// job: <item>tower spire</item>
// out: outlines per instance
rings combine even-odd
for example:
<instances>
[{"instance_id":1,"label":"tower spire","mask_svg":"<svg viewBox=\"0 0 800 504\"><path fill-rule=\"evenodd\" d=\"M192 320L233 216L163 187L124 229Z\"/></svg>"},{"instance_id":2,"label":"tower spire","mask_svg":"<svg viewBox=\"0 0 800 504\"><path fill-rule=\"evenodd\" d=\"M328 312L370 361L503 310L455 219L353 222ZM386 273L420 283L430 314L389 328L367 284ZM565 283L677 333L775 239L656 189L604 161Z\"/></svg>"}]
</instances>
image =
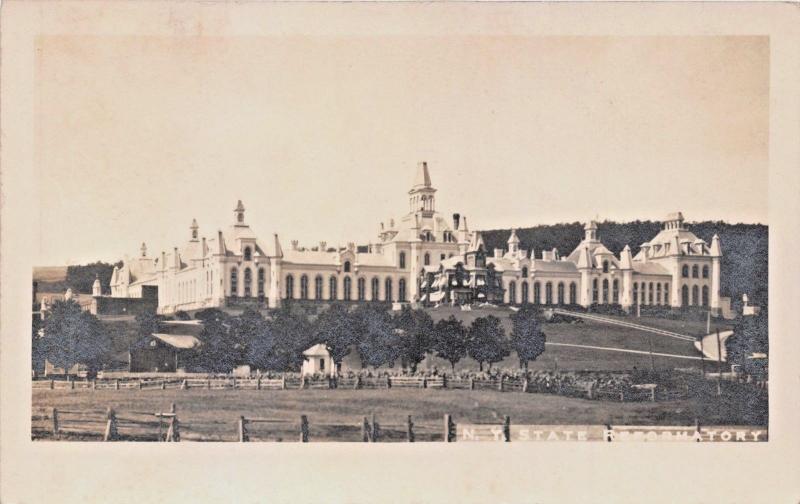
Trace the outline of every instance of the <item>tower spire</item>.
<instances>
[{"instance_id":1,"label":"tower spire","mask_svg":"<svg viewBox=\"0 0 800 504\"><path fill-rule=\"evenodd\" d=\"M236 217L236 225L244 225L244 216L245 208L241 200L238 200L237 206L234 210Z\"/></svg>"}]
</instances>

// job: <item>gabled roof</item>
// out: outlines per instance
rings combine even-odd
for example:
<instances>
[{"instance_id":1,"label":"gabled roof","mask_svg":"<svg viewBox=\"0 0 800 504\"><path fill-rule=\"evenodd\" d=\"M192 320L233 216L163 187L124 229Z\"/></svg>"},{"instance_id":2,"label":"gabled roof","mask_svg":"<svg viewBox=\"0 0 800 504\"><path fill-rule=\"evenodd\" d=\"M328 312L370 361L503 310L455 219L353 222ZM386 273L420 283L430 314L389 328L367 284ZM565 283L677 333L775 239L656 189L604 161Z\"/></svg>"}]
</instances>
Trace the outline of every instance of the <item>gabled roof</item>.
<instances>
[{"instance_id":1,"label":"gabled roof","mask_svg":"<svg viewBox=\"0 0 800 504\"><path fill-rule=\"evenodd\" d=\"M190 335L178 335L157 333L153 333L152 336L168 345L177 349L191 349L201 346L202 342L194 336Z\"/></svg>"}]
</instances>

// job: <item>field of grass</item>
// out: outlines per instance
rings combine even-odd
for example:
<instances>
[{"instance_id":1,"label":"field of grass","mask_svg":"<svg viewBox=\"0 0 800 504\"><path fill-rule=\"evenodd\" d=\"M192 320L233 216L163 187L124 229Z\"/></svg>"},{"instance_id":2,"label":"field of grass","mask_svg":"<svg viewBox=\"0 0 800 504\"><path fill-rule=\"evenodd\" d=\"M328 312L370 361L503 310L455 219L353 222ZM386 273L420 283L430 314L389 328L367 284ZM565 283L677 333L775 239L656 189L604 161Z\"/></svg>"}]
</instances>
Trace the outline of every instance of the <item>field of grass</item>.
<instances>
[{"instance_id":1,"label":"field of grass","mask_svg":"<svg viewBox=\"0 0 800 504\"><path fill-rule=\"evenodd\" d=\"M360 421L374 414L386 440L401 441L405 439L405 423L408 415L413 416L417 441L442 441L443 414L451 414L455 423L502 423L504 415L510 415L512 423L545 425L552 424L683 425L692 425L696 418L704 424L752 424L754 419L748 405L743 405L729 397L701 397L685 400L662 402L622 403L585 400L552 395L510 392L451 390L299 390L277 391L233 390L182 390L148 391L127 390L67 391L33 390L32 433L34 439L47 439L49 425L46 418L51 408L79 411L114 409L122 419L131 412L169 411L170 404L175 402L182 440L233 441L237 440L237 421L240 416L266 418L285 421L278 424L253 424L250 428L251 440L296 441L299 436L300 414L308 415L311 441L357 441L361 440ZM135 439L155 439L157 427L151 425L146 432L138 431ZM122 436L135 434L121 428ZM97 439L100 433L95 436L85 436L81 439Z\"/></svg>"}]
</instances>

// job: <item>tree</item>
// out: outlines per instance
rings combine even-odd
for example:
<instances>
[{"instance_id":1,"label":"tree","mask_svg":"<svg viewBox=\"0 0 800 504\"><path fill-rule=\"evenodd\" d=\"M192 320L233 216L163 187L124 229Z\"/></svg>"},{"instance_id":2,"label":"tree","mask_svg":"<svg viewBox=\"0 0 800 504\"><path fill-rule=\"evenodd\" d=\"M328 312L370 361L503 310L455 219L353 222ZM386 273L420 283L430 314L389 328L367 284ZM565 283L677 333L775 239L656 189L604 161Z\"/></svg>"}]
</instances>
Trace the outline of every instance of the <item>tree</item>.
<instances>
[{"instance_id":1,"label":"tree","mask_svg":"<svg viewBox=\"0 0 800 504\"><path fill-rule=\"evenodd\" d=\"M415 309L406 306L395 316L394 324L400 333L398 344L399 356L403 362L403 366L409 366L415 373L418 365L432 349L433 344L434 324L433 320L425 310Z\"/></svg>"},{"instance_id":2,"label":"tree","mask_svg":"<svg viewBox=\"0 0 800 504\"><path fill-rule=\"evenodd\" d=\"M359 307L354 314L354 327L356 331L357 347L362 366L371 366L375 368L387 364L392 366L399 355L399 337L395 330L392 318L386 309L378 308L366 305Z\"/></svg>"},{"instance_id":3,"label":"tree","mask_svg":"<svg viewBox=\"0 0 800 504\"><path fill-rule=\"evenodd\" d=\"M466 356L467 350L467 331L461 322L451 315L448 319L443 319L436 323L434 335L434 349L439 357L444 359L451 363L451 367L454 373L456 363Z\"/></svg>"},{"instance_id":4,"label":"tree","mask_svg":"<svg viewBox=\"0 0 800 504\"><path fill-rule=\"evenodd\" d=\"M320 342L325 344L335 365L341 364L343 358L349 354L353 345L357 343L357 334L353 326L354 321L352 316L344 305L336 303L332 305L325 311L319 315L315 323L315 328L314 332L316 341Z\"/></svg>"},{"instance_id":5,"label":"tree","mask_svg":"<svg viewBox=\"0 0 800 504\"><path fill-rule=\"evenodd\" d=\"M244 349L237 340L236 336L232 334L230 317L223 311L213 308L200 311L195 316L203 322L203 329L200 335L201 345L191 362L191 366L207 372L229 372L244 361Z\"/></svg>"},{"instance_id":6,"label":"tree","mask_svg":"<svg viewBox=\"0 0 800 504\"><path fill-rule=\"evenodd\" d=\"M753 360L749 358L755 353L761 353L768 354L769 350L768 331L768 317L765 309L759 315L753 316L742 316L735 327L732 335L726 339L725 346L727 355L726 360L728 364L737 364L743 367L746 372L752 372L751 367Z\"/></svg>"},{"instance_id":7,"label":"tree","mask_svg":"<svg viewBox=\"0 0 800 504\"><path fill-rule=\"evenodd\" d=\"M110 339L106 332L102 331L98 319L90 313L82 310L79 304L73 300L63 301L58 299L52 305L44 322L44 337L39 341L42 354L53 366L63 368L67 373L75 364L85 364L91 373L99 369L110 348Z\"/></svg>"},{"instance_id":8,"label":"tree","mask_svg":"<svg viewBox=\"0 0 800 504\"><path fill-rule=\"evenodd\" d=\"M484 362L488 362L490 370L492 364L501 361L510 354L505 336L505 332L501 325L500 319L491 315L488 316L476 318L471 325L469 331L467 349L469 356L478 362L480 371L483 371L483 366Z\"/></svg>"},{"instance_id":9,"label":"tree","mask_svg":"<svg viewBox=\"0 0 800 504\"><path fill-rule=\"evenodd\" d=\"M539 322L536 318L536 314L535 309L529 308L524 308L510 316L513 326L511 336L511 345L519 357L521 367L527 371L529 361L535 361L537 357L545 351L546 336L542 330Z\"/></svg>"},{"instance_id":10,"label":"tree","mask_svg":"<svg viewBox=\"0 0 800 504\"><path fill-rule=\"evenodd\" d=\"M249 343L247 360L257 368L276 371L295 371L302 365L304 358L302 352L312 344L311 338L312 327L306 314L301 311L285 306L273 313L272 320L266 321L259 328L258 335Z\"/></svg>"}]
</instances>

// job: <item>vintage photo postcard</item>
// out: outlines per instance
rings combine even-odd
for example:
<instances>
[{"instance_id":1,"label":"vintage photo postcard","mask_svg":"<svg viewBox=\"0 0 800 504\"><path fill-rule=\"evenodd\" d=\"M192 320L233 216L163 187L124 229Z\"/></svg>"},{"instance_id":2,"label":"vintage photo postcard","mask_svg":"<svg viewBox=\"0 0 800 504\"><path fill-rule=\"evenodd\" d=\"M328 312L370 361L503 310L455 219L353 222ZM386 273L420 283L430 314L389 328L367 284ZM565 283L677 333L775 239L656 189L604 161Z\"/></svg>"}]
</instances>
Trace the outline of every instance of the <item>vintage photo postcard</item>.
<instances>
[{"instance_id":1,"label":"vintage photo postcard","mask_svg":"<svg viewBox=\"0 0 800 504\"><path fill-rule=\"evenodd\" d=\"M454 490L429 493L409 475L410 501L623 502L636 493L538 494L503 476L505 464L525 473L525 463L548 452L561 457L635 458L665 454L678 477L702 481L706 459L757 465L792 446L776 426L785 401L797 404L796 387L777 378L783 338L792 338L785 309L797 300L774 286L798 277L780 258L798 216L782 195L798 193L797 176L776 179L776 86L785 85L786 39L769 36L782 12L798 20L797 10L760 8L774 20L741 32L646 29L632 33L603 23L623 6L501 4L45 3L3 5L3 112L19 112L19 123L3 116L3 360L3 382L12 382L24 401L2 400L23 423L17 443L40 459L122 458L128 451L165 468L182 458L217 472L212 453L273 457L263 468L305 502L383 502L401 495L358 494L355 481L320 498L302 492L309 482L329 487L346 466L280 476L276 467L329 453L364 454L389 473L419 460L490 457L499 490L482 486L485 497L468 492L471 478L454 472ZM577 12L597 15L595 31L543 31L537 15L565 23ZM767 485L755 479L755 502L798 502L798 484ZM128 501L105 481L100 491L69 491L67 502ZM685 492L671 502L743 502L728 493L713 501ZM741 16L747 9L721 3L702 15ZM164 493L155 502L220 500ZM2 477L23 475L4 455ZM20 492L7 502L42 502ZM137 484L157 492L143 471ZM90 488L81 478L60 484Z\"/></svg>"}]
</instances>

